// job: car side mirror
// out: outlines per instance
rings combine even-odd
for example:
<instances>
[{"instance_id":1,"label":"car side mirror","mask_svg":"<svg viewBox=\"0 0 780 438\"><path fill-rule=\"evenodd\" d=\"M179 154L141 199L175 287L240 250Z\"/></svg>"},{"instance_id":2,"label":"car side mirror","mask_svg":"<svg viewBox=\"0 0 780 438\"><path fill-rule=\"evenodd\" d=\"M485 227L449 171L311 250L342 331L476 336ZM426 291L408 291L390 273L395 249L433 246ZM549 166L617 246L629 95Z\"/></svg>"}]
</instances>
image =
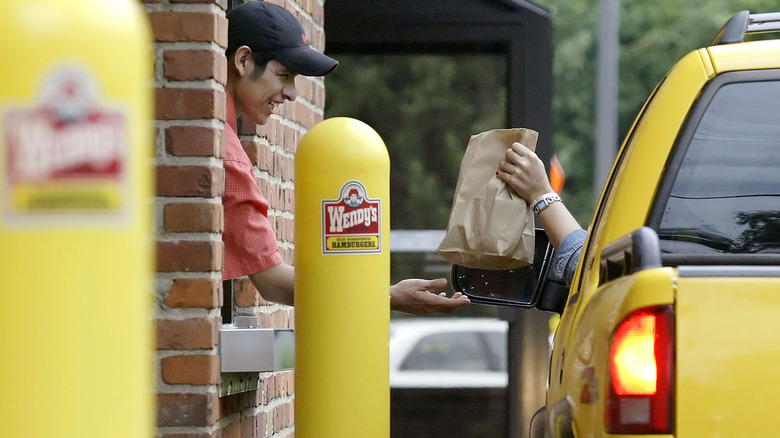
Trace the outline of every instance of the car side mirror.
<instances>
[{"instance_id":1,"label":"car side mirror","mask_svg":"<svg viewBox=\"0 0 780 438\"><path fill-rule=\"evenodd\" d=\"M535 247L534 262L530 265L525 267L507 270L489 270L470 268L459 265L452 265L451 274L451 283L454 290L462 293L475 303L502 306L517 306L527 308L536 308L540 310L562 313L568 293L568 289L565 285L549 278L549 268L554 256L554 250L544 230L537 228L535 235Z\"/></svg>"}]
</instances>

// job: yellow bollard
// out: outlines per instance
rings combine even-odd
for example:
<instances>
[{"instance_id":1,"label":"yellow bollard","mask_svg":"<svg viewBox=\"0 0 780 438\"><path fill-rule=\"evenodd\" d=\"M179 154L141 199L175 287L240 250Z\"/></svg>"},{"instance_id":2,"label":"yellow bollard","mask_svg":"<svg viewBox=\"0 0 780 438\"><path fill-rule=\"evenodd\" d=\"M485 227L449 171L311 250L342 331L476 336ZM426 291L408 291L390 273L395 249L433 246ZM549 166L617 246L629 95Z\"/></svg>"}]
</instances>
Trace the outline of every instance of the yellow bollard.
<instances>
[{"instance_id":1,"label":"yellow bollard","mask_svg":"<svg viewBox=\"0 0 780 438\"><path fill-rule=\"evenodd\" d=\"M295 159L295 305L296 309L295 426L297 438L389 438L389 284L390 278L389 225L389 157L383 141L375 131L363 122L348 118L332 118L317 124L301 140Z\"/></svg>"},{"instance_id":2,"label":"yellow bollard","mask_svg":"<svg viewBox=\"0 0 780 438\"><path fill-rule=\"evenodd\" d=\"M148 437L154 435L153 336L152 305L154 260L152 226L152 65L151 32L138 0L8 0L0 14L0 58L5 63L0 84L0 246L3 261L0 265L0 346L0 375L4 376L0 400L0 435L18 438L61 437Z\"/></svg>"}]
</instances>

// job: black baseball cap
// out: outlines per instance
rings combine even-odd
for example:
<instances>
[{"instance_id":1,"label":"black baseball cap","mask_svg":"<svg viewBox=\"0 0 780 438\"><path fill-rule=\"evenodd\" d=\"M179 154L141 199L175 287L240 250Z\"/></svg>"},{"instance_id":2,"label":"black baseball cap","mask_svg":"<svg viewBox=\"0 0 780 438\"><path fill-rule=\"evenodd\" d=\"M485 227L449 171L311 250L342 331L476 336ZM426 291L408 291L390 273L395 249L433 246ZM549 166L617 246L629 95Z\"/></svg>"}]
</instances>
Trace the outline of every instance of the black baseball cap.
<instances>
[{"instance_id":1,"label":"black baseball cap","mask_svg":"<svg viewBox=\"0 0 780 438\"><path fill-rule=\"evenodd\" d=\"M245 45L254 50L267 51L277 60L296 73L306 76L323 76L329 73L337 67L338 61L325 55L309 46L307 37L301 25L291 12L275 4L263 1L250 1L232 9L226 14L228 21L228 46L227 53L232 53L240 47Z\"/></svg>"}]
</instances>

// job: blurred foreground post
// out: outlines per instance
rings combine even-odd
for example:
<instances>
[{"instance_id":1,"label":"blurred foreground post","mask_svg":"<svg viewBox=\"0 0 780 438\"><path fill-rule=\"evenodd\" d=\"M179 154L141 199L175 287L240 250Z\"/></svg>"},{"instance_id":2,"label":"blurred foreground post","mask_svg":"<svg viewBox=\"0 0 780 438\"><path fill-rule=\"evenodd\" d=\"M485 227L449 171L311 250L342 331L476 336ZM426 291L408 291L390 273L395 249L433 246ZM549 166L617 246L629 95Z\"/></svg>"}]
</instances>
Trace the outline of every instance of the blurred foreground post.
<instances>
[{"instance_id":1,"label":"blurred foreground post","mask_svg":"<svg viewBox=\"0 0 780 438\"><path fill-rule=\"evenodd\" d=\"M148 437L154 434L153 330L152 301L154 261L152 228L153 152L151 125L152 95L150 84L152 69L151 33L143 10L137 0L13 0L5 2L0 19L0 58L4 63L0 92L0 249L4 263L0 263L0 346L0 374L5 376L0 401L0 435L12 437Z\"/></svg>"}]
</instances>

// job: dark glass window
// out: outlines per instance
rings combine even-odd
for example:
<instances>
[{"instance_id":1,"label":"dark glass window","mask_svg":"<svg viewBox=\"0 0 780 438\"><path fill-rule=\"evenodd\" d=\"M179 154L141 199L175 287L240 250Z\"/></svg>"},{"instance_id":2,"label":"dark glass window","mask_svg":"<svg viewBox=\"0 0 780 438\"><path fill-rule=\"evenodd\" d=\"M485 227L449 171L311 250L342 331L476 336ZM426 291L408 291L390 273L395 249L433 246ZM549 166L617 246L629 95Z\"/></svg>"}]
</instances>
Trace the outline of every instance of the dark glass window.
<instances>
[{"instance_id":1,"label":"dark glass window","mask_svg":"<svg viewBox=\"0 0 780 438\"><path fill-rule=\"evenodd\" d=\"M677 170L658 228L662 252L681 254L715 254L780 253L780 81L730 82L717 89L700 117L682 157L675 162Z\"/></svg>"}]
</instances>

